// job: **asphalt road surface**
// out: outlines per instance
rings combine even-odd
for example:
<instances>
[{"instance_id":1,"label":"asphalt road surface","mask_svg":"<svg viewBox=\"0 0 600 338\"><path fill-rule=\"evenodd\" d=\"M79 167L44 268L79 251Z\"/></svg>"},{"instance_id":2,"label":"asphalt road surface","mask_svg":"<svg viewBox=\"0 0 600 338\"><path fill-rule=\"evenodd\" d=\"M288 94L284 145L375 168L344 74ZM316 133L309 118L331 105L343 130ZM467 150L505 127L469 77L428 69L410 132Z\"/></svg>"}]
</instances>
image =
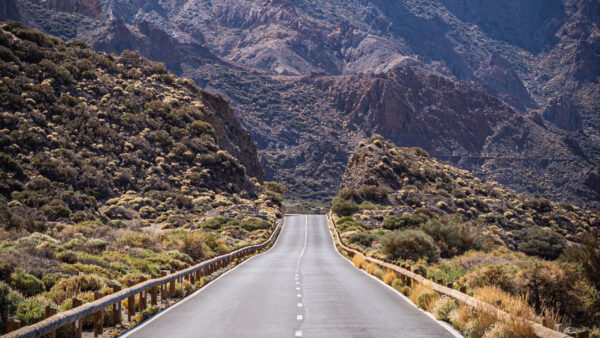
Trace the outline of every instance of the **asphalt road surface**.
<instances>
[{"instance_id":1,"label":"asphalt road surface","mask_svg":"<svg viewBox=\"0 0 600 338\"><path fill-rule=\"evenodd\" d=\"M286 216L282 233L273 248L265 253L256 256L212 282L195 294L154 317L125 335L135 337L350 337L453 337L451 333L434 320L397 295L394 291L355 268L336 252L325 216L301 215Z\"/></svg>"}]
</instances>

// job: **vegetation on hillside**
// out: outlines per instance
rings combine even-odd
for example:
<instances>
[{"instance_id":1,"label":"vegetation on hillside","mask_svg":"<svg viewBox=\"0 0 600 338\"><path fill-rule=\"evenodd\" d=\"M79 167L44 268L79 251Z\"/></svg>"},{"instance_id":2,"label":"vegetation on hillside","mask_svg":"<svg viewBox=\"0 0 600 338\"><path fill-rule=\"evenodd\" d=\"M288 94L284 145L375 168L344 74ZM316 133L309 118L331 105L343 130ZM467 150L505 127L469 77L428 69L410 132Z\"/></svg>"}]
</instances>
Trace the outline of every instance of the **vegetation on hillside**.
<instances>
[{"instance_id":1,"label":"vegetation on hillside","mask_svg":"<svg viewBox=\"0 0 600 338\"><path fill-rule=\"evenodd\" d=\"M166 71L163 64L147 61L134 52L124 52L121 56L98 54L79 41L64 42L17 23L0 24L0 330L4 330L7 316L14 316L27 325L43 319L46 304L64 311L70 308L70 298L77 295L86 301L93 300L93 291L105 291L114 286L159 275L161 270L182 269L205 259L267 238L277 219L283 216L280 206L286 188L273 182L262 183L248 176L244 165L223 147L235 148L222 126L238 123L219 113L219 100L200 90L189 80L178 78Z\"/></svg>"},{"instance_id":2,"label":"vegetation on hillside","mask_svg":"<svg viewBox=\"0 0 600 338\"><path fill-rule=\"evenodd\" d=\"M600 211L584 211L572 205L518 194L494 182L483 182L466 172L438 162L421 149L397 147L376 135L360 143L350 160L338 196L333 202L332 211L337 215L336 226L344 242L368 255L401 263L407 263L434 280L466 286L469 292L482 299L511 299L516 302L525 302L535 316L544 315L569 326L589 327L596 326L600 319L600 293L599 288L600 258L597 245L600 240ZM487 336L492 332L511 332L518 335L520 328L504 326L500 328L492 320L464 313L462 322L459 318L460 306L439 316L473 337ZM424 291L412 290L417 304L434 312L447 307L446 300L428 291L435 300L418 299ZM404 288L399 280L398 289Z\"/></svg>"}]
</instances>

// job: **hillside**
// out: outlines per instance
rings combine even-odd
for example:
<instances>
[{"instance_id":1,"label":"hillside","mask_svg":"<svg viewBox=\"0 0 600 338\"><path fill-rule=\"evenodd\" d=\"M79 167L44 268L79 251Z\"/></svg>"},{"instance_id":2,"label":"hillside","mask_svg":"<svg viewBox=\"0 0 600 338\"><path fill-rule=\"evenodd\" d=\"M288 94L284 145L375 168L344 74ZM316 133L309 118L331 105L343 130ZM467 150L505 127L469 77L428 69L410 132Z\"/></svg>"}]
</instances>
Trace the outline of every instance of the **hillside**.
<instances>
[{"instance_id":1,"label":"hillside","mask_svg":"<svg viewBox=\"0 0 600 338\"><path fill-rule=\"evenodd\" d=\"M598 166L600 162L598 104L598 5L592 1L578 0L551 1L542 5L519 0L512 0L501 6L489 1L475 2L466 0L430 2L404 0L392 3L377 1L295 1L247 0L204 2L194 0L153 2L112 0L50 1L27 0L18 2L19 18L28 24L66 39L81 38L95 49L119 54L126 49L134 49L152 60L164 62L170 70L193 79L201 88L223 95L230 101L242 123L255 138L267 179L287 182L290 199L327 200L334 195L347 157L360 139L376 131L401 145L422 147L440 158L486 179L494 179L519 191L576 203L581 206L597 205L600 195ZM455 122L444 117L461 115L460 103L468 101L465 90L458 90L450 108L427 99L412 107L421 98L419 89L436 90L449 80L480 98L470 106L469 117L480 110L497 116L477 137L488 136L487 142L481 147L481 139L468 152L448 151L422 137L403 143L409 131L398 118L356 119L357 108L366 116L377 116L384 105L377 97L391 97L385 114L441 115L436 124L443 125ZM482 128L477 120L465 119L455 134L469 133L467 127ZM444 147L455 149L463 146L447 135L438 140ZM362 107L355 107L353 102L358 94ZM431 75L444 81L420 80ZM499 100L481 99L484 93ZM514 111L507 115L502 103ZM419 75L409 77L406 68Z\"/></svg>"},{"instance_id":2,"label":"hillside","mask_svg":"<svg viewBox=\"0 0 600 338\"><path fill-rule=\"evenodd\" d=\"M516 295L528 295L530 304L540 312L553 311L564 324L577 326L597 324L599 303L595 295L598 291L597 244L600 239L600 210L586 211L567 203L558 203L517 193L493 181L482 181L468 172L437 161L421 148L398 147L376 135L361 142L350 159L332 210L337 216L336 225L344 241L370 255L413 265L415 269L422 269L430 278L442 279L444 283L459 282L474 290L486 286L496 286Z\"/></svg>"},{"instance_id":3,"label":"hillside","mask_svg":"<svg viewBox=\"0 0 600 338\"><path fill-rule=\"evenodd\" d=\"M161 274L160 270L178 269L237 247L264 240L282 214L280 207L284 188L274 183L262 183L263 175L252 139L235 118L227 102L197 88L191 80L180 78L166 71L164 64L146 60L134 52L124 52L119 56L96 53L81 41L66 43L16 22L0 24L0 278L0 327L4 329L7 315L15 315L26 325L41 319L45 304L68 310L67 298L77 294L89 301L93 291Z\"/></svg>"},{"instance_id":4,"label":"hillside","mask_svg":"<svg viewBox=\"0 0 600 338\"><path fill-rule=\"evenodd\" d=\"M593 326L597 323L600 305L596 296L599 280L597 243L600 239L600 210L586 211L567 203L557 203L517 193L493 181L482 181L470 173L439 162L422 149L398 147L377 135L360 142L350 159L338 194L331 209L336 215L336 225L344 242L370 256L383 258L400 264L409 263L413 268L436 280L463 285L476 294L486 287L497 287L526 301L539 313L553 316L554 320L568 326ZM484 323L459 322L460 329L478 337L488 330Z\"/></svg>"}]
</instances>

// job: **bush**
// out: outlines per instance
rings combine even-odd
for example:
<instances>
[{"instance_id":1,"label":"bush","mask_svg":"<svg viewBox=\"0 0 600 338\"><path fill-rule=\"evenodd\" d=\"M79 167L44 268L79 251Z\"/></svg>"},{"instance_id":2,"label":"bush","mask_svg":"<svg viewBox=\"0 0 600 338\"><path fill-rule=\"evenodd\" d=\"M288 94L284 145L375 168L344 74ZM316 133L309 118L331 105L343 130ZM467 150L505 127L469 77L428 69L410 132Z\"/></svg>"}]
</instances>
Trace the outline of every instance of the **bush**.
<instances>
[{"instance_id":1,"label":"bush","mask_svg":"<svg viewBox=\"0 0 600 338\"><path fill-rule=\"evenodd\" d=\"M15 313L20 302L23 301L23 296L19 292L15 291L9 287L9 285L1 281L0 282L0 330L3 330L6 326L6 322L7 318Z\"/></svg>"},{"instance_id":2,"label":"bush","mask_svg":"<svg viewBox=\"0 0 600 338\"><path fill-rule=\"evenodd\" d=\"M386 188L373 185L363 185L360 189L359 193L361 197L367 200L378 202L382 202L386 200L387 199Z\"/></svg>"},{"instance_id":3,"label":"bush","mask_svg":"<svg viewBox=\"0 0 600 338\"><path fill-rule=\"evenodd\" d=\"M588 280L594 284L600 290L600 249L600 229L595 229L585 233L581 236L582 244L580 245L575 244L568 247L563 253L561 257L561 261L574 262L582 265L586 274Z\"/></svg>"},{"instance_id":4,"label":"bush","mask_svg":"<svg viewBox=\"0 0 600 338\"><path fill-rule=\"evenodd\" d=\"M469 250L481 248L481 244L479 230L477 226L471 223L466 224L462 223L459 217L445 217L439 220L432 220L422 225L421 229L435 240L440 249L440 253L442 257L447 258L458 255L460 255Z\"/></svg>"},{"instance_id":5,"label":"bush","mask_svg":"<svg viewBox=\"0 0 600 338\"><path fill-rule=\"evenodd\" d=\"M336 214L339 216L350 216L357 212L359 210L359 206L354 202L346 200L343 200L339 198L335 198L333 202L331 210Z\"/></svg>"},{"instance_id":6,"label":"bush","mask_svg":"<svg viewBox=\"0 0 600 338\"><path fill-rule=\"evenodd\" d=\"M58 310L58 307L50 299L40 296L25 299L19 303L15 314L15 318L21 321L21 325L24 326L33 324L45 319L45 315L46 307L50 306Z\"/></svg>"},{"instance_id":7,"label":"bush","mask_svg":"<svg viewBox=\"0 0 600 338\"><path fill-rule=\"evenodd\" d=\"M394 231L385 235L382 241L382 252L392 259L399 259L397 258L417 260L424 257L425 257L430 261L437 261L439 254L439 250L432 238L421 230L408 229L406 230Z\"/></svg>"},{"instance_id":8,"label":"bush","mask_svg":"<svg viewBox=\"0 0 600 338\"><path fill-rule=\"evenodd\" d=\"M58 282L65 279L68 279L70 276L63 273L48 273L50 274L45 274L42 278L42 282L43 282L46 289L48 291Z\"/></svg>"},{"instance_id":9,"label":"bush","mask_svg":"<svg viewBox=\"0 0 600 338\"><path fill-rule=\"evenodd\" d=\"M400 229L408 227L414 227L419 226L423 223L427 221L427 217L421 214L416 214L412 215L404 213L401 216L393 215L385 217L382 225L385 229L394 230Z\"/></svg>"},{"instance_id":10,"label":"bush","mask_svg":"<svg viewBox=\"0 0 600 338\"><path fill-rule=\"evenodd\" d=\"M269 229L271 225L268 221L262 219L256 218L246 218L248 219L244 219L240 224L240 227L246 230L247 231L253 231L261 229Z\"/></svg>"},{"instance_id":11,"label":"bush","mask_svg":"<svg viewBox=\"0 0 600 338\"><path fill-rule=\"evenodd\" d=\"M433 307L432 313L433 313L437 320L446 321L450 321L449 314L454 310L458 309L458 303L454 299L444 296L436 302Z\"/></svg>"},{"instance_id":12,"label":"bush","mask_svg":"<svg viewBox=\"0 0 600 338\"><path fill-rule=\"evenodd\" d=\"M217 216L204 221L200 225L201 228L206 228L216 230L229 226L237 226L239 225L238 221L233 218L224 216Z\"/></svg>"},{"instance_id":13,"label":"bush","mask_svg":"<svg viewBox=\"0 0 600 338\"><path fill-rule=\"evenodd\" d=\"M560 264L545 262L534 264L518 272L514 277L514 290L524 295L528 295L530 304L540 311L547 307L555 309L558 315L570 321L575 325L585 325L587 321L592 321L597 314L598 308L593 311L589 308L589 293L590 287L588 283L582 282L583 278L582 274L578 268L571 264Z\"/></svg>"},{"instance_id":14,"label":"bush","mask_svg":"<svg viewBox=\"0 0 600 338\"><path fill-rule=\"evenodd\" d=\"M524 207L535 210L539 212L547 212L552 211L552 206L549 200L542 198L538 199L530 198L531 199L527 199L524 203Z\"/></svg>"},{"instance_id":15,"label":"bush","mask_svg":"<svg viewBox=\"0 0 600 338\"><path fill-rule=\"evenodd\" d=\"M27 297L33 296L45 290L44 284L41 280L30 274L19 271L12 274L10 280L10 284L12 288L17 290Z\"/></svg>"},{"instance_id":16,"label":"bush","mask_svg":"<svg viewBox=\"0 0 600 338\"><path fill-rule=\"evenodd\" d=\"M202 232L198 231L186 233L183 238L183 244L182 251L196 261L206 257L206 245L204 242L204 238Z\"/></svg>"},{"instance_id":17,"label":"bush","mask_svg":"<svg viewBox=\"0 0 600 338\"><path fill-rule=\"evenodd\" d=\"M536 227L530 227L513 232L514 233L515 238L519 244L518 249L523 252L529 255L534 255L543 258L553 260L559 257L566 247L566 241L562 236L550 230L541 229Z\"/></svg>"},{"instance_id":18,"label":"bush","mask_svg":"<svg viewBox=\"0 0 600 338\"><path fill-rule=\"evenodd\" d=\"M366 232L360 232L354 234L349 238L349 242L352 243L357 243L364 246L369 247L371 246L372 242L377 240L378 236L372 233Z\"/></svg>"},{"instance_id":19,"label":"bush","mask_svg":"<svg viewBox=\"0 0 600 338\"><path fill-rule=\"evenodd\" d=\"M96 291L102 289L105 285L103 279L97 276L91 275L78 275L60 281L49 291L48 296L49 298L58 304L62 304L67 299L74 297L83 292Z\"/></svg>"}]
</instances>

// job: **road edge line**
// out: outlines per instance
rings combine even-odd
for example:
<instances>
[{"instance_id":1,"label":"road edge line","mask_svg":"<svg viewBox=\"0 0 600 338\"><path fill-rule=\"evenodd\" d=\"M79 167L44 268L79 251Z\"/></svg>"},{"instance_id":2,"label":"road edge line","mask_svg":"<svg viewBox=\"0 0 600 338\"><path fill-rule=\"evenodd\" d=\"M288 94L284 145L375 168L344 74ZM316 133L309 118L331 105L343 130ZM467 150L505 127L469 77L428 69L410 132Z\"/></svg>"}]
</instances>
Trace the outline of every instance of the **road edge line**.
<instances>
[{"instance_id":1,"label":"road edge line","mask_svg":"<svg viewBox=\"0 0 600 338\"><path fill-rule=\"evenodd\" d=\"M220 279L231 272L242 266L256 257L258 257L274 248L279 242L278 240L280 235L284 228L286 221L285 216L281 226L280 232L276 239L275 244L268 248L268 249L245 260L241 263L228 270L214 279L209 282L206 286L202 287L191 294L185 297L176 303L164 309L155 315L151 317L145 321L126 331L116 337L123 338L128 337L145 326L149 324L163 315L167 312L173 309L196 296L208 288Z\"/></svg>"},{"instance_id":2,"label":"road edge line","mask_svg":"<svg viewBox=\"0 0 600 338\"><path fill-rule=\"evenodd\" d=\"M334 246L334 251L347 263L351 265L354 270L358 270L391 290L398 296L403 300L408 303L416 309L429 317L435 322L455 337L460 338L464 338L464 335L459 331L446 322L437 320L433 314L420 308L415 304L407 297L396 289L385 283L375 276L372 275L361 269L356 268L352 262L347 258L342 255L338 250L332 233L329 227L329 220L327 220L328 229L332 242Z\"/></svg>"}]
</instances>

